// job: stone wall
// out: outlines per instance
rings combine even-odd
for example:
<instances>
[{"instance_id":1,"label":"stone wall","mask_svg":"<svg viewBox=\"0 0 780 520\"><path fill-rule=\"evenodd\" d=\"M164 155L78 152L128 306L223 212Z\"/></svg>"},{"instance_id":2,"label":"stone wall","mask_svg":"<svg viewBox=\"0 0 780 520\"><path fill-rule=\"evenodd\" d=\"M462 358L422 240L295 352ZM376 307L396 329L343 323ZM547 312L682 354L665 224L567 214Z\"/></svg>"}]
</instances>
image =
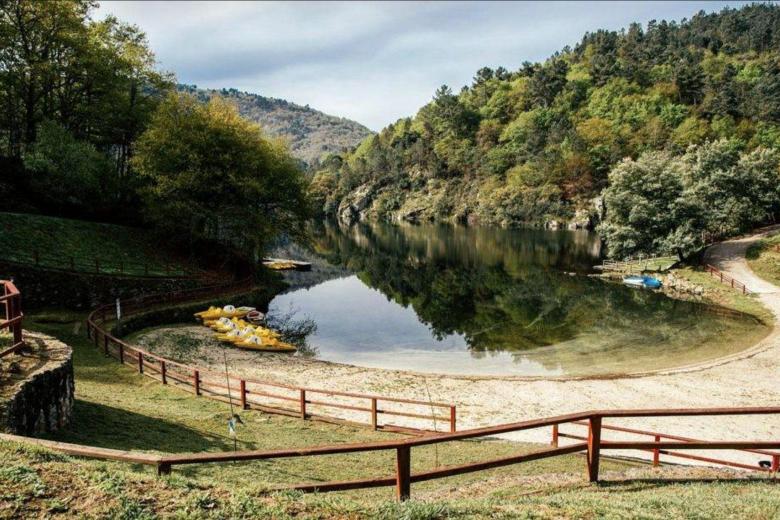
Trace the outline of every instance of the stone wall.
<instances>
[{"instance_id":1,"label":"stone wall","mask_svg":"<svg viewBox=\"0 0 780 520\"><path fill-rule=\"evenodd\" d=\"M70 423L74 398L74 380L71 347L46 335L25 331L24 338L30 349L20 357L12 356L3 359L1 388L3 393L0 402L0 430L13 434L30 436L55 431Z\"/></svg>"},{"instance_id":2,"label":"stone wall","mask_svg":"<svg viewBox=\"0 0 780 520\"><path fill-rule=\"evenodd\" d=\"M70 309L87 310L118 298L124 299L145 294L164 292L170 292L197 287L199 282L191 279L130 277L114 276L41 269L30 266L0 263L0 279L13 279L17 288L23 293L23 308L65 307Z\"/></svg>"}]
</instances>

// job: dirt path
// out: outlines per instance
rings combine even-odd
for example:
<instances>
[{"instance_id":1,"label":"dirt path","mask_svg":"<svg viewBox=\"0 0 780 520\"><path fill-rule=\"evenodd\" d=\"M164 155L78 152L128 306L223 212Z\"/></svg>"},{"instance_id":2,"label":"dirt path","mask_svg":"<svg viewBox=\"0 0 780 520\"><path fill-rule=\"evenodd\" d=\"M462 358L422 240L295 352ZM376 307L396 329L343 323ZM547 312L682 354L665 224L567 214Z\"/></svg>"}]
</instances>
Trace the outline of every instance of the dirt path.
<instances>
[{"instance_id":1,"label":"dirt path","mask_svg":"<svg viewBox=\"0 0 780 520\"><path fill-rule=\"evenodd\" d=\"M429 399L457 404L459 429L497 424L592 409L623 408L661 408L756 406L765 405L780 406L780 330L776 324L772 333L749 351L705 366L690 367L644 376L609 379L553 380L508 380L504 378L470 378L415 374L406 372L365 368L283 356L266 356L234 350L229 359L231 371L278 382L328 389L370 393L425 400ZM715 418L677 418L614 420L608 423L711 440L771 440L780 437L780 417L764 416L726 417ZM779 226L755 236L733 240L712 247L707 254L708 261L746 284L780 320L780 289L756 277L745 263L744 253L748 246L768 233L780 231ZM191 354L202 362L220 369L222 357L213 357L214 346L204 345ZM546 429L508 436L513 439L541 442L549 442L551 432ZM158 331L142 339L147 348L166 353ZM764 456L728 453L733 460L755 463ZM582 434L582 428L570 426L561 430ZM204 334L202 327L188 327L189 333ZM605 434L606 439L642 438Z\"/></svg>"}]
</instances>

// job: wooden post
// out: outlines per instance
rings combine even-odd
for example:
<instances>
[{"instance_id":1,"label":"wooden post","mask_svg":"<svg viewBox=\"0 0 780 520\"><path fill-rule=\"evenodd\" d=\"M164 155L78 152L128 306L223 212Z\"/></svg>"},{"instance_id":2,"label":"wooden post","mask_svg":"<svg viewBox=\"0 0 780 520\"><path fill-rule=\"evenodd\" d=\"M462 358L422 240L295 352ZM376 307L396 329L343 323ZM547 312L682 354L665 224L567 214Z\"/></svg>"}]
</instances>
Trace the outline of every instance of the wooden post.
<instances>
[{"instance_id":1,"label":"wooden post","mask_svg":"<svg viewBox=\"0 0 780 520\"><path fill-rule=\"evenodd\" d=\"M248 409L246 396L246 381L242 379L241 381L240 379L240 394L241 406L243 410L247 410Z\"/></svg>"},{"instance_id":2,"label":"wooden post","mask_svg":"<svg viewBox=\"0 0 780 520\"><path fill-rule=\"evenodd\" d=\"M22 343L22 325L20 320L13 325L13 344L16 345ZM10 299L9 303L13 302L12 305L13 312L12 317L15 318L21 316L21 298L17 296Z\"/></svg>"},{"instance_id":3,"label":"wooden post","mask_svg":"<svg viewBox=\"0 0 780 520\"><path fill-rule=\"evenodd\" d=\"M304 389L300 389L300 394L299 398L300 404L300 413L301 419L306 419L306 392Z\"/></svg>"},{"instance_id":4,"label":"wooden post","mask_svg":"<svg viewBox=\"0 0 780 520\"><path fill-rule=\"evenodd\" d=\"M601 432L601 422L602 420L600 416L592 416L589 421L589 426L587 446L587 453L588 475L590 482L597 482L599 473L600 440Z\"/></svg>"},{"instance_id":5,"label":"wooden post","mask_svg":"<svg viewBox=\"0 0 780 520\"><path fill-rule=\"evenodd\" d=\"M456 432L456 407L454 406L450 406L450 432L452 433Z\"/></svg>"},{"instance_id":6,"label":"wooden post","mask_svg":"<svg viewBox=\"0 0 780 520\"><path fill-rule=\"evenodd\" d=\"M659 466L660 464L660 449L654 447L653 452L653 466ZM656 435L654 439L656 443L661 441L661 440L660 436Z\"/></svg>"},{"instance_id":7,"label":"wooden post","mask_svg":"<svg viewBox=\"0 0 780 520\"><path fill-rule=\"evenodd\" d=\"M121 342L118 344L119 348L119 359L121 364L124 364L124 346Z\"/></svg>"},{"instance_id":8,"label":"wooden post","mask_svg":"<svg viewBox=\"0 0 780 520\"><path fill-rule=\"evenodd\" d=\"M195 395L200 395L200 382L199 373L198 369L193 371L194 385L194 389Z\"/></svg>"},{"instance_id":9,"label":"wooden post","mask_svg":"<svg viewBox=\"0 0 780 520\"><path fill-rule=\"evenodd\" d=\"M138 369L140 374L143 374L144 370L143 361L143 355L140 351L136 351L137 358L138 364Z\"/></svg>"},{"instance_id":10,"label":"wooden post","mask_svg":"<svg viewBox=\"0 0 780 520\"><path fill-rule=\"evenodd\" d=\"M157 472L158 476L170 475L171 471L171 464L169 463L159 463L157 467Z\"/></svg>"},{"instance_id":11,"label":"wooden post","mask_svg":"<svg viewBox=\"0 0 780 520\"><path fill-rule=\"evenodd\" d=\"M410 499L410 484L411 478L410 455L410 446L401 446L397 448L396 469L397 474L396 483L396 496L399 501L404 501Z\"/></svg>"},{"instance_id":12,"label":"wooden post","mask_svg":"<svg viewBox=\"0 0 780 520\"><path fill-rule=\"evenodd\" d=\"M93 338L95 347L97 348L99 343L99 333L98 335L97 330L96 328L93 332Z\"/></svg>"},{"instance_id":13,"label":"wooden post","mask_svg":"<svg viewBox=\"0 0 780 520\"><path fill-rule=\"evenodd\" d=\"M780 455L776 454L772 456L772 462L771 471L777 473L780 469Z\"/></svg>"},{"instance_id":14,"label":"wooden post","mask_svg":"<svg viewBox=\"0 0 780 520\"><path fill-rule=\"evenodd\" d=\"M163 385L167 384L167 373L166 364L164 360L160 360L161 366L161 381Z\"/></svg>"},{"instance_id":15,"label":"wooden post","mask_svg":"<svg viewBox=\"0 0 780 520\"><path fill-rule=\"evenodd\" d=\"M559 445L559 426L558 424L554 424L552 428L552 436L551 443L550 443L552 447L558 447Z\"/></svg>"},{"instance_id":16,"label":"wooden post","mask_svg":"<svg viewBox=\"0 0 780 520\"><path fill-rule=\"evenodd\" d=\"M378 425L377 408L377 399L375 398L371 398L371 424L374 430L377 430Z\"/></svg>"}]
</instances>

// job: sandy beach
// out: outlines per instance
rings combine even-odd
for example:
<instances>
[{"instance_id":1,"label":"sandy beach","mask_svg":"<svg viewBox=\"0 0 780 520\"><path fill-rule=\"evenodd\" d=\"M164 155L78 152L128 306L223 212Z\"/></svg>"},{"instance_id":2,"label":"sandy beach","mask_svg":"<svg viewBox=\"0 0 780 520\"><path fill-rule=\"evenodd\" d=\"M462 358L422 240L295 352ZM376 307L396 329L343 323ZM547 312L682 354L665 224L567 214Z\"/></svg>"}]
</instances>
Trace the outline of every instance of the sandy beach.
<instances>
[{"instance_id":1,"label":"sandy beach","mask_svg":"<svg viewBox=\"0 0 780 520\"><path fill-rule=\"evenodd\" d=\"M702 364L649 374L605 379L536 379L432 375L341 365L306 358L228 350L228 364L231 372L270 381L326 389L380 394L396 397L447 402L457 404L459 429L498 424L593 409L780 406L780 331L776 322L773 332L758 344L739 354ZM775 440L780 434L780 416L727 416L712 418L678 418L613 420L606 423L709 440ZM766 234L777 232L777 227L763 233L718 244L708 249L706 261L743 282L776 317L780 319L780 289L754 275L743 258L746 248ZM207 329L195 325L175 328L176 334L184 334L203 339L200 345L189 352L190 362L224 371L223 349L216 348ZM174 329L162 328L143 334L135 340L149 350L164 355L174 354L162 339ZM545 428L507 437L527 441L550 442L550 430ZM731 460L754 463L768 457L743 453L727 452ZM560 430L583 434L584 428L567 425ZM606 439L638 438L608 432ZM341 412L344 418L356 418L349 412Z\"/></svg>"}]
</instances>

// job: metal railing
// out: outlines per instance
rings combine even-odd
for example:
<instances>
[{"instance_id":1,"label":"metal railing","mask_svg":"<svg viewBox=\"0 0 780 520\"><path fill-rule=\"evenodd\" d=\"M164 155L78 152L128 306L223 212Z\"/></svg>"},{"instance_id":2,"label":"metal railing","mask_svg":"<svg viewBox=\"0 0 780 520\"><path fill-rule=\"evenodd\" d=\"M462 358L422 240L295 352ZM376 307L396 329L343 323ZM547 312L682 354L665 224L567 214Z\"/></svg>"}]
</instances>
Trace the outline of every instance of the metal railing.
<instances>
[{"instance_id":1,"label":"metal railing","mask_svg":"<svg viewBox=\"0 0 780 520\"><path fill-rule=\"evenodd\" d=\"M395 450L395 474L356 480L293 485L286 488L309 492L325 492L395 486L398 500L407 500L411 494L411 484L564 455L585 452L588 481L598 482L601 452L607 450L656 450L660 453L684 450L756 450L760 453L772 453L764 450L780 449L780 441L716 441L680 440L666 441L655 439L651 442L639 441L607 441L602 439L602 430L616 428L603 425L603 419L616 418L750 415L780 415L780 407L748 407L744 408L647 409L625 410L596 410L447 433L442 433L381 442L329 445L315 447L265 451L210 452L156 455L60 443L0 434L0 439L36 444L73 455L138 463L156 466L159 474L169 474L174 466L198 464L278 459ZM527 453L458 465L442 466L426 471L411 473L412 448L554 426L570 423L580 423L584 421L589 430L584 441L565 446L554 446ZM777 471L776 467L768 471Z\"/></svg>"},{"instance_id":2,"label":"metal railing","mask_svg":"<svg viewBox=\"0 0 780 520\"><path fill-rule=\"evenodd\" d=\"M457 427L457 409L453 404L290 385L250 378L178 362L149 352L112 335L107 325L115 304L108 304L99 307L90 313L87 320L87 333L97 348L101 348L105 355L116 358L120 363L134 367L140 373L164 384L180 387L196 395L235 404L244 409L255 409L271 413L341 424L370 425L373 429L400 433L421 434L439 431L440 426L446 426L448 431L455 432ZM152 305L194 300L200 297L247 291L247 281L225 286L218 286L127 300L122 303L122 318L126 319L141 310L148 311ZM392 418L402 418L413 425L392 424ZM348 414L348 418L333 416L333 409Z\"/></svg>"},{"instance_id":3,"label":"metal railing","mask_svg":"<svg viewBox=\"0 0 780 520\"><path fill-rule=\"evenodd\" d=\"M742 292L742 294L750 294L751 292L745 285L745 284L735 279L729 275L721 271L717 268L709 264L705 264L704 268L707 273L711 274L711 276L719 280L720 282L730 286L735 289Z\"/></svg>"},{"instance_id":4,"label":"metal railing","mask_svg":"<svg viewBox=\"0 0 780 520\"><path fill-rule=\"evenodd\" d=\"M3 293L0 299L4 309L4 319L0 320L0 329L7 328L11 334L11 342L10 346L0 347L0 358L20 350L24 345L22 334L22 324L23 316L21 304L21 295L12 281L4 280L0 280L3 288Z\"/></svg>"}]
</instances>

